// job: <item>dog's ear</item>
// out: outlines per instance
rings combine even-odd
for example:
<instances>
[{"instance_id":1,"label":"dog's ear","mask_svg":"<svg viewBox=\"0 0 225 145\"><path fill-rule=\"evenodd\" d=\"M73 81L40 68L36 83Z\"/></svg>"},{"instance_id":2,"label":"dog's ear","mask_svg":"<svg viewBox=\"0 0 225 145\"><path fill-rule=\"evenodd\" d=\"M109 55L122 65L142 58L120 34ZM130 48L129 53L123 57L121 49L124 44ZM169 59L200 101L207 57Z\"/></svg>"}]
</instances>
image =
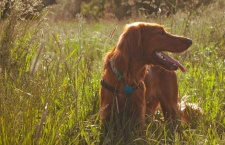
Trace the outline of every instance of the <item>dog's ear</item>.
<instances>
[{"instance_id":1,"label":"dog's ear","mask_svg":"<svg viewBox=\"0 0 225 145\"><path fill-rule=\"evenodd\" d=\"M123 56L128 57L128 58L133 57L137 58L137 57L142 51L142 41L141 43L142 37L141 33L142 29L142 27L139 23L138 25L127 25L124 29L123 33L121 34L118 42L117 47L119 49Z\"/></svg>"}]
</instances>

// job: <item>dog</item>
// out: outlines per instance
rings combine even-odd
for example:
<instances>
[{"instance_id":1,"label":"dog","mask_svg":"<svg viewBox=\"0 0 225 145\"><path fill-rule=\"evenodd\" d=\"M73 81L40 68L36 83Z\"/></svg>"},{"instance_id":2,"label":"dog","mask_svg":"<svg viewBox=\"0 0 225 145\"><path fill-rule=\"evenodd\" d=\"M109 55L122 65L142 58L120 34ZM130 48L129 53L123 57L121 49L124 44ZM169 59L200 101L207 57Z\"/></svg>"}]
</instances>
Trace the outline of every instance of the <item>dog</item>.
<instances>
[{"instance_id":1,"label":"dog","mask_svg":"<svg viewBox=\"0 0 225 145\"><path fill-rule=\"evenodd\" d=\"M149 65L154 66L159 66L164 69L169 70L176 70L179 68L183 71L185 71L181 64L177 61L169 56L163 53L163 51L174 53L179 53L183 52L189 48L192 44L192 40L188 38L174 35L171 34L166 31L163 26L155 23L135 22L136 23L127 24L119 38L118 42L113 50L107 54L104 60L104 68L102 76L100 92L100 119L103 125L108 123L114 115L122 114L126 111L125 115L123 117L129 118L143 127L145 126L146 114L146 105L147 107L147 112L151 112L151 105L148 105L149 98L151 98L151 93L149 94L147 89L149 84L146 85L146 74L151 73L149 70ZM172 107L167 106L175 106L176 100L174 102L164 102L169 104L163 107L164 113L165 118L172 119L174 113Z\"/></svg>"}]
</instances>

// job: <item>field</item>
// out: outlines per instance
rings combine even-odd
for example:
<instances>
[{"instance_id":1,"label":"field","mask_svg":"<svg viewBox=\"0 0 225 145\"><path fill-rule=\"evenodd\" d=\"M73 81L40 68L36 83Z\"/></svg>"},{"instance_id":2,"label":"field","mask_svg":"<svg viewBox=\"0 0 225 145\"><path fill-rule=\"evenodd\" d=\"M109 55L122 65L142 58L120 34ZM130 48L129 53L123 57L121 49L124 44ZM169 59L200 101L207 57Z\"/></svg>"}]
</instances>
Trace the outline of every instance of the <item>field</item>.
<instances>
[{"instance_id":1,"label":"field","mask_svg":"<svg viewBox=\"0 0 225 145\"><path fill-rule=\"evenodd\" d=\"M198 103L204 113L203 117L196 117L197 124L194 128L186 127L181 131L181 135L175 133L172 142L167 140L168 135L164 132L165 126L161 119L156 123L147 125L150 129L145 131L144 135L132 135L125 144L187 144L208 145L225 144L225 34L225 14L223 9L218 7L213 6L196 16L195 13L180 13L168 18L158 16L149 18L141 17L120 21L109 19L92 22L84 19L81 15L77 15L76 19L68 21L59 21L55 22L50 19L43 18L39 20L34 20L26 21L11 19L0 22L0 27L3 31L0 32L1 71L0 78L0 144L4 145L17 144L22 145L39 144L58 145L77 144L90 144L94 145L99 143L100 139L99 104L99 91L104 55L115 46L125 24L136 21L155 22L164 25L168 31L174 34L186 36L193 40L193 45L186 53L172 55L177 59L186 67L187 72L183 73L178 70L179 94L180 98L186 96L186 101L192 103ZM113 144L123 144L123 134L110 138ZM150 127L154 125L154 129Z\"/></svg>"}]
</instances>

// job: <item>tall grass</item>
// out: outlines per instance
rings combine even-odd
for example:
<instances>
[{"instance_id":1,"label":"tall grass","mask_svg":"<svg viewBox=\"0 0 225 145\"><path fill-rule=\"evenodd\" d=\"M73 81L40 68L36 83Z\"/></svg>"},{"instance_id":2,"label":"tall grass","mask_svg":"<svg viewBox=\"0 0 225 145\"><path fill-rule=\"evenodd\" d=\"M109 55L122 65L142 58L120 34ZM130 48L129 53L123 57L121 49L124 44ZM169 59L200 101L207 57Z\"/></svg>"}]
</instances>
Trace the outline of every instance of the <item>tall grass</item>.
<instances>
[{"instance_id":1,"label":"tall grass","mask_svg":"<svg viewBox=\"0 0 225 145\"><path fill-rule=\"evenodd\" d=\"M123 25L129 22L138 21L156 22L162 24L172 33L179 35L184 35L193 39L193 45L190 50L183 54L174 56L184 64L188 72L184 74L178 71L179 91L180 97L188 95L188 102L192 102L199 103L204 112L204 116L198 120L198 125L194 128L187 127L182 130L182 136L175 134L172 144L225 144L225 115L224 111L225 107L224 93L225 83L225 37L225 21L224 14L221 9L213 7L202 14L198 16L185 14L181 13L169 18L158 17L156 18L137 18L119 22L115 21L87 22L82 16L78 16L75 20L70 21L54 22L45 19L24 21L11 19L1 22L0 27L4 30L0 33L1 47L1 55L6 57L4 61L9 61L9 63L1 62L0 95L0 144L98 144L100 140L99 105L99 91L102 68L102 63L105 53L111 49L115 45L122 30ZM164 122L159 120L157 123L148 124L148 129L142 136L131 135L128 144L166 144L171 142L167 140L168 133L165 130ZM110 137L117 144L122 144L123 134ZM15 23L12 29L8 29L11 23ZM8 72L4 67L9 65ZM3 54L3 50L7 51L7 55Z\"/></svg>"}]
</instances>

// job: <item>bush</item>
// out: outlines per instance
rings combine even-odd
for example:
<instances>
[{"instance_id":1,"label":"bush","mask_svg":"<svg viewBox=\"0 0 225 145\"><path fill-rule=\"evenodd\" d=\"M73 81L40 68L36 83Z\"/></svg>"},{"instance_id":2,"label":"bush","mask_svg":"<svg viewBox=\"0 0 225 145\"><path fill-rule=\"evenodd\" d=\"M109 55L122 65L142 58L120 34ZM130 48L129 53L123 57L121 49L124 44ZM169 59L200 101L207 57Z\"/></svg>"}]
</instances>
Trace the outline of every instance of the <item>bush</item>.
<instances>
[{"instance_id":1,"label":"bush","mask_svg":"<svg viewBox=\"0 0 225 145\"><path fill-rule=\"evenodd\" d=\"M82 2L81 9L81 13L88 18L91 18L98 19L98 18L103 16L104 12L104 10L105 0L91 0L93 1L88 2L90 3Z\"/></svg>"},{"instance_id":2,"label":"bush","mask_svg":"<svg viewBox=\"0 0 225 145\"><path fill-rule=\"evenodd\" d=\"M190 12L195 11L200 7L204 5L208 5L214 1L208 0L189 0L191 1L185 0L163 0L159 1L151 0L114 0L110 1L100 0L91 0L93 1L83 2L81 6L81 12L85 17L90 18L96 18L94 19L101 17L105 14L107 13L111 13L113 14L119 19L126 17L141 15L148 15L160 13L161 15L165 15L168 16L172 14L174 14L180 11L188 11Z\"/></svg>"},{"instance_id":3,"label":"bush","mask_svg":"<svg viewBox=\"0 0 225 145\"><path fill-rule=\"evenodd\" d=\"M0 10L1 8L0 16L0 20L6 19L12 12L13 10L14 12L16 8L18 12L19 10L19 14L16 15L19 15L20 13L20 18L27 18L25 19L31 18L35 16L37 16L37 14L43 10L43 8L49 5L56 4L56 0L22 0L12 1L14 0L3 0L0 4Z\"/></svg>"},{"instance_id":4,"label":"bush","mask_svg":"<svg viewBox=\"0 0 225 145\"><path fill-rule=\"evenodd\" d=\"M29 2L33 4L34 5L28 5L30 4L25 5L22 1L14 1L14 2L10 4L10 13L7 14L7 18L6 20L1 22L0 25L3 31L0 34L0 67L3 72L5 72L9 73L10 72L14 74L12 75L18 75L19 72L17 72L18 68L25 67L24 64L26 64L28 54L35 49L30 47L31 44L36 35L38 30L39 30L39 22L41 21L26 20L22 18L30 12L34 11L35 9L34 7L40 4L38 0L33 0ZM37 27L33 27L34 24L37 24ZM36 12L37 16L38 15L40 14Z\"/></svg>"}]
</instances>

